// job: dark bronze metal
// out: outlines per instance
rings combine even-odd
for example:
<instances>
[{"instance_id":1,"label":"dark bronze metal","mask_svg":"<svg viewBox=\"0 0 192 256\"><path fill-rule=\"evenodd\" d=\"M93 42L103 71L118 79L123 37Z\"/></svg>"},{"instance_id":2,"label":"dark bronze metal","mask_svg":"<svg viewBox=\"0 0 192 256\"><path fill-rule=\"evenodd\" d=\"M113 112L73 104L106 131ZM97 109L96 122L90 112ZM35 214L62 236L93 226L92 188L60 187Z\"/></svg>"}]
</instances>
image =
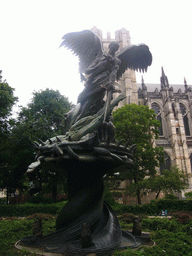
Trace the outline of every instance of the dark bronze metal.
<instances>
[{"instance_id":1,"label":"dark bronze metal","mask_svg":"<svg viewBox=\"0 0 192 256\"><path fill-rule=\"evenodd\" d=\"M128 171L132 168L133 162L133 158L132 153L135 149L135 145L128 147L128 143L121 147L122 141L116 143L114 136L114 126L111 119L111 115L113 108L126 97L122 94L113 100L113 93L118 91L115 87L115 80L118 81L127 68L146 70L151 64L152 58L149 48L145 45L127 47L117 53L119 46L117 42L112 42L109 46L109 51L107 54L103 51L101 42L98 36L91 31L87 30L83 31L66 34L63 38L64 40L61 46L66 46L79 56L81 79L85 82L85 87L82 93L79 94L77 106L66 114L65 118L65 131L63 135L59 135L44 142L40 140L41 144L34 142L37 152L35 162L30 165L27 172L32 176L37 173L42 169L48 173L54 173L61 172L67 176L68 196L68 202L58 215L56 222L56 231L48 235L39 237L35 236L26 237L21 239L20 244L31 247L36 247L48 252L70 255L85 255L91 253L95 253L98 255L110 255L116 248L136 247L142 243L137 240L130 234L121 230L119 222L115 213L109 205L104 202L104 191L103 180L106 173L111 175L118 171ZM105 102L104 97L107 92L107 101Z\"/></svg>"}]
</instances>

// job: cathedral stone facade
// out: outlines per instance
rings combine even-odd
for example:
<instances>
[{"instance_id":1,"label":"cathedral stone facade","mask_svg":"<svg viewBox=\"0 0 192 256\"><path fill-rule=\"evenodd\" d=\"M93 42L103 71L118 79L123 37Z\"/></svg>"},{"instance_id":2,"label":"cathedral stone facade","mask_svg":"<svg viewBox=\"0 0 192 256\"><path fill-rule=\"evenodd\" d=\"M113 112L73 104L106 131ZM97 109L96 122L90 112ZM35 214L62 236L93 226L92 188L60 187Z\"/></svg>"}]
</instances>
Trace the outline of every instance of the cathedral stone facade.
<instances>
[{"instance_id":1,"label":"cathedral stone facade","mask_svg":"<svg viewBox=\"0 0 192 256\"><path fill-rule=\"evenodd\" d=\"M185 191L192 191L192 176L191 178L192 170L192 89L187 84L184 78L184 85L170 85L162 67L162 74L160 78L160 84L146 84L142 78L141 84L136 82L136 78L135 71L129 69L125 72L120 81L115 85L127 96L124 101L120 103L118 107L121 107L124 103L131 104L129 103L143 104L148 106L153 109L157 115L157 119L161 122L161 126L159 129L159 139L155 141L156 145L164 148L165 162L158 171L160 175L163 169L168 169L172 166L177 166L180 170L184 170L184 172L189 174L189 188ZM110 42L116 40L120 45L120 50L126 46L131 45L131 40L129 32L124 28L115 32L115 38L111 38L109 31L106 38L103 38L102 31L93 26L92 31L99 35L103 42L103 46L106 51ZM184 197L184 192L180 196Z\"/></svg>"},{"instance_id":2,"label":"cathedral stone facade","mask_svg":"<svg viewBox=\"0 0 192 256\"><path fill-rule=\"evenodd\" d=\"M143 104L148 106L154 110L157 116L157 119L161 122L161 126L159 130L159 138L156 142L156 145L164 148L165 163L160 169L160 174L163 168L169 169L172 166L177 166L181 170L189 174L189 186L188 190L191 191L192 189L192 180L191 176L192 170L192 92L191 87L188 86L186 81L184 78L184 85L169 85L168 79L164 72L162 67L162 74L160 79L161 83L159 84L145 84L143 80L141 84L138 84L138 104Z\"/></svg>"}]
</instances>

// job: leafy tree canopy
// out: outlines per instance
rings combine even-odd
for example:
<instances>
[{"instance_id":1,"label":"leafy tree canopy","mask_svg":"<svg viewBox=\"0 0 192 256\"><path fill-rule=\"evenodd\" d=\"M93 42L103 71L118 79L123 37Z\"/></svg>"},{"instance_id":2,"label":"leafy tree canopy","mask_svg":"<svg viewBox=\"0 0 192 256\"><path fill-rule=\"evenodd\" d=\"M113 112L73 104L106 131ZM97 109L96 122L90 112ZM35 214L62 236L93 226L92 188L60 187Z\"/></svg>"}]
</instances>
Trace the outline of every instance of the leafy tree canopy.
<instances>
[{"instance_id":1,"label":"leafy tree canopy","mask_svg":"<svg viewBox=\"0 0 192 256\"><path fill-rule=\"evenodd\" d=\"M14 105L17 100L17 97L14 96L14 89L7 84L9 83L0 83L0 119L3 120L1 119L5 118L11 114L11 110L13 105Z\"/></svg>"},{"instance_id":2,"label":"leafy tree canopy","mask_svg":"<svg viewBox=\"0 0 192 256\"><path fill-rule=\"evenodd\" d=\"M1 143L2 145L4 139L8 136L8 130L10 126L11 121L12 122L8 117L10 117L12 108L18 99L18 98L14 96L14 88L10 87L7 82L2 82L2 77L1 75L2 71L0 71L0 137Z\"/></svg>"},{"instance_id":3,"label":"leafy tree canopy","mask_svg":"<svg viewBox=\"0 0 192 256\"><path fill-rule=\"evenodd\" d=\"M144 187L148 187L148 189L152 192L156 192L156 199L157 199L161 191L165 193L166 194L171 193L171 194L175 192L178 193L182 193L180 192L188 187L188 176L183 172L185 171L180 171L177 167L173 167L169 170L165 169L162 175L158 175L152 178L151 177L143 181L146 183Z\"/></svg>"},{"instance_id":4,"label":"leafy tree canopy","mask_svg":"<svg viewBox=\"0 0 192 256\"><path fill-rule=\"evenodd\" d=\"M34 152L33 141L38 139L45 140L61 132L64 119L64 114L70 109L72 105L65 96L63 96L57 91L47 89L36 92L33 93L33 97L31 101L27 107L21 107L17 120L13 124L9 134L9 138L4 145L4 149L0 155L0 158L3 157L3 164L1 167L0 175L1 181L1 187L18 188L22 189L23 185L24 175L26 171L28 166L34 159Z\"/></svg>"},{"instance_id":5,"label":"leafy tree canopy","mask_svg":"<svg viewBox=\"0 0 192 256\"><path fill-rule=\"evenodd\" d=\"M123 140L124 143L129 142L129 146L135 144L137 145L134 155L135 160L134 165L132 169L125 173L125 177L131 181L135 181L133 186L138 198L138 203L141 203L140 196L140 191L139 182L143 180L147 176L154 176L156 172L156 167L159 167L160 162L162 162L163 158L163 149L155 146L153 140L158 138L160 122L156 119L156 115L154 111L147 106L142 105L130 104L129 105L125 104L124 106L120 108L113 112L114 124L116 128L116 138L119 140Z\"/></svg>"},{"instance_id":6,"label":"leafy tree canopy","mask_svg":"<svg viewBox=\"0 0 192 256\"><path fill-rule=\"evenodd\" d=\"M45 140L50 137L61 134L64 120L64 114L69 111L72 105L68 100L68 98L60 94L59 90L45 89L47 90L42 90L38 92L33 92L33 97L31 101L27 107L22 107L18 118L20 125L20 129L28 130L29 132L28 136L34 139L40 139Z\"/></svg>"},{"instance_id":7,"label":"leafy tree canopy","mask_svg":"<svg viewBox=\"0 0 192 256\"><path fill-rule=\"evenodd\" d=\"M162 161L162 148L155 147L153 144L154 140L158 138L158 127L160 126L160 122L156 119L156 115L154 111L147 106L142 105L130 104L129 105L125 104L124 106L118 109L113 113L114 123L116 130L116 138L119 140L123 140L125 144L128 141L130 145L135 144L137 145L137 147L134 155L135 159L135 163L133 173L129 175L131 179L135 179L139 180L144 178L146 174L154 175L156 172L155 167L159 167L159 162ZM137 171L137 173L134 172Z\"/></svg>"}]
</instances>

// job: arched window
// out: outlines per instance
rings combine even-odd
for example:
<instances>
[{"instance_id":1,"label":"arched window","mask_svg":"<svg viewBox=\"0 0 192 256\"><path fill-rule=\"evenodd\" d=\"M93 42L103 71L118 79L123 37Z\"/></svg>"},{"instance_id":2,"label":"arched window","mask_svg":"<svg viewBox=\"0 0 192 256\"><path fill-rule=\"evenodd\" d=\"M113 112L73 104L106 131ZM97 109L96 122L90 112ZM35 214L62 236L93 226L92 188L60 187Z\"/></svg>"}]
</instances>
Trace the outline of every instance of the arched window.
<instances>
[{"instance_id":1,"label":"arched window","mask_svg":"<svg viewBox=\"0 0 192 256\"><path fill-rule=\"evenodd\" d=\"M180 104L180 109L183 117L183 121L185 130L186 136L190 136L189 122L188 121L187 112L185 107L181 102Z\"/></svg>"},{"instance_id":2,"label":"arched window","mask_svg":"<svg viewBox=\"0 0 192 256\"><path fill-rule=\"evenodd\" d=\"M157 121L158 119L161 124L161 126L159 128L159 135L162 136L163 134L162 121L160 109L159 105L157 103L153 103L152 106L152 108L155 112L157 116L156 119L157 117Z\"/></svg>"},{"instance_id":3,"label":"arched window","mask_svg":"<svg viewBox=\"0 0 192 256\"><path fill-rule=\"evenodd\" d=\"M171 160L169 156L165 151L164 154L164 163L160 165L160 174L162 175L163 174L163 170L165 169L170 170L171 166Z\"/></svg>"}]
</instances>

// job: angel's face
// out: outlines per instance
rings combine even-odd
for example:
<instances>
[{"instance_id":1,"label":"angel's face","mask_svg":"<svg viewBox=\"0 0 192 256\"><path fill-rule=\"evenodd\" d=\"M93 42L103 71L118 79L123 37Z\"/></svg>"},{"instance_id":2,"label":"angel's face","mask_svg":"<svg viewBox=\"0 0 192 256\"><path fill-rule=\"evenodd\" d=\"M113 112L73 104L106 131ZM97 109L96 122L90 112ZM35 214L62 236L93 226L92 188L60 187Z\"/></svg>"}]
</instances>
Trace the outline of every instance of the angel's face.
<instances>
[{"instance_id":1,"label":"angel's face","mask_svg":"<svg viewBox=\"0 0 192 256\"><path fill-rule=\"evenodd\" d=\"M115 53L119 48L119 44L118 43L114 41L115 42L111 42L109 45L109 54L110 54L114 55Z\"/></svg>"}]
</instances>

